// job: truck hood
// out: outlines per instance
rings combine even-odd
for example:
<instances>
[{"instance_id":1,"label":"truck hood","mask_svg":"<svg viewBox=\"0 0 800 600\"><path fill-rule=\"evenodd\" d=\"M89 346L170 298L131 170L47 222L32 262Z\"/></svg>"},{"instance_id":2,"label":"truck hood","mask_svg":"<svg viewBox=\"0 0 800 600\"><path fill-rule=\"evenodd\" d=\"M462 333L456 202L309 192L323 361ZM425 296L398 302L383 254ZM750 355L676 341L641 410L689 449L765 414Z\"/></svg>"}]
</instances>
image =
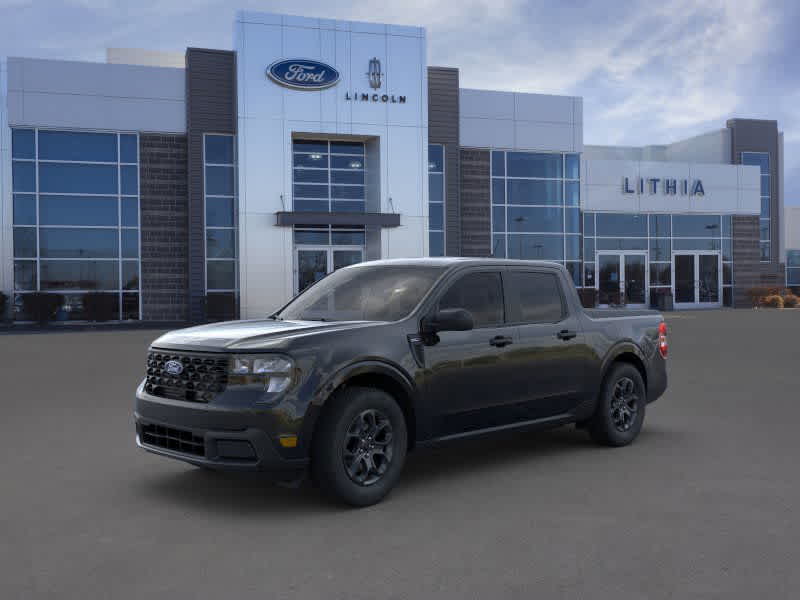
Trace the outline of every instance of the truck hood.
<instances>
[{"instance_id":1,"label":"truck hood","mask_svg":"<svg viewBox=\"0 0 800 600\"><path fill-rule=\"evenodd\" d=\"M334 322L277 320L253 320L232 321L199 326L169 332L158 338L152 343L152 347L167 349L193 351L256 351L269 348L270 343L287 337L339 330L377 326L379 322L355 321L338 321Z\"/></svg>"}]
</instances>

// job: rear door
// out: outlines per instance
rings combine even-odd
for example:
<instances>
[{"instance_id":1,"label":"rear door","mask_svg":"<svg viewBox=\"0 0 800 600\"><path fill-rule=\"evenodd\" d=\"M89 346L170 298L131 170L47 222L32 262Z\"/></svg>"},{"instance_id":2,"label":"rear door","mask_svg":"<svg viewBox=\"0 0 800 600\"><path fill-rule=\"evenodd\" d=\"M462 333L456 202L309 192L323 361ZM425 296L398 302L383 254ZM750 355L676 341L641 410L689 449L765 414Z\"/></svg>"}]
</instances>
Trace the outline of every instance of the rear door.
<instances>
[{"instance_id":1,"label":"rear door","mask_svg":"<svg viewBox=\"0 0 800 600\"><path fill-rule=\"evenodd\" d=\"M435 436L443 436L497 425L486 411L492 407L505 404L513 399L509 388L504 384L514 366L508 361L508 353L517 341L516 328L507 324L501 269L489 269L469 272L460 276L445 288L437 302L435 309L462 308L470 312L475 322L475 328L469 331L439 332L438 342L425 348L426 375L423 389L428 409L432 417L432 428Z\"/></svg>"},{"instance_id":2,"label":"rear door","mask_svg":"<svg viewBox=\"0 0 800 600\"><path fill-rule=\"evenodd\" d=\"M586 371L591 355L576 315L571 312L563 286L564 279L557 270L514 267L508 270L505 278L510 322L517 325L519 341L510 352L509 358L516 367L509 383L513 390L519 420L534 419L569 413L584 396Z\"/></svg>"}]
</instances>

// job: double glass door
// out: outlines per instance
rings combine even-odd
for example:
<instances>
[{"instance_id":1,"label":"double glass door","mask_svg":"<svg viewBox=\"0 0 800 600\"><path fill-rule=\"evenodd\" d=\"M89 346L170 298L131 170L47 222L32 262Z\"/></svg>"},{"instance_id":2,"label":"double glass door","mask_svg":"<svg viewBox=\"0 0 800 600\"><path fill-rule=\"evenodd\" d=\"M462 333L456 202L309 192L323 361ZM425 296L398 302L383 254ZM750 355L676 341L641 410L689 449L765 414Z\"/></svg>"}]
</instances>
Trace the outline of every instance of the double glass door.
<instances>
[{"instance_id":1,"label":"double glass door","mask_svg":"<svg viewBox=\"0 0 800 600\"><path fill-rule=\"evenodd\" d=\"M598 303L602 306L628 306L634 308L647 306L647 255L643 252L613 252L608 253L598 252L596 269L597 275Z\"/></svg>"},{"instance_id":2,"label":"double glass door","mask_svg":"<svg viewBox=\"0 0 800 600\"><path fill-rule=\"evenodd\" d=\"M321 279L333 271L346 266L358 263L363 261L363 247L340 247L305 247L295 249L295 293L301 292L310 285Z\"/></svg>"},{"instance_id":3,"label":"double glass door","mask_svg":"<svg viewBox=\"0 0 800 600\"><path fill-rule=\"evenodd\" d=\"M674 303L677 308L688 308L717 307L722 306L720 256L719 252L685 252L687 253L673 253L673 277Z\"/></svg>"}]
</instances>

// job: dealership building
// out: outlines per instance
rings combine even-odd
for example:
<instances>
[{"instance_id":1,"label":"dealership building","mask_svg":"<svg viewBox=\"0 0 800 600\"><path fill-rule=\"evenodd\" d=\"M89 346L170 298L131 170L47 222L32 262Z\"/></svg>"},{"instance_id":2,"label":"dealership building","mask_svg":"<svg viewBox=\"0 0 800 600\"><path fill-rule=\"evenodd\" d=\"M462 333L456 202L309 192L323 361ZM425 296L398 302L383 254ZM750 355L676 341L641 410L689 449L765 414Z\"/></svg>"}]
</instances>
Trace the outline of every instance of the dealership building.
<instances>
[{"instance_id":1,"label":"dealership building","mask_svg":"<svg viewBox=\"0 0 800 600\"><path fill-rule=\"evenodd\" d=\"M757 286L781 287L800 274L800 243L783 224L783 137L776 121L731 118L723 128L670 144L628 147L583 144L583 98L460 88L458 68L428 66L424 28L241 12L236 16L233 51L190 48L180 55L140 50L109 50L105 64L7 57L0 64L0 289L10 297L14 318L25 321L25 294L53 292L64 298L57 320L84 320L86 294L105 293L113 296L119 320L184 321L264 316L318 278L341 266L372 259L450 255L555 260L565 265L577 287L595 291L599 305L654 306L670 295L676 309L750 305L746 291Z\"/></svg>"}]
</instances>

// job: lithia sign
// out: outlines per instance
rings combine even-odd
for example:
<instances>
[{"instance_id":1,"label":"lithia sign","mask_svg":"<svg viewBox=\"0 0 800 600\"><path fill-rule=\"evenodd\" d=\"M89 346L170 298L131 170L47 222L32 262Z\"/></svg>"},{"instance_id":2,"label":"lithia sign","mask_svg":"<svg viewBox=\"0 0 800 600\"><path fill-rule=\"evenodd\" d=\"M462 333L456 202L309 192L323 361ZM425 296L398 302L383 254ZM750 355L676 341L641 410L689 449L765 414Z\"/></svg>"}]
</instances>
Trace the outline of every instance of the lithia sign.
<instances>
[{"instance_id":1,"label":"lithia sign","mask_svg":"<svg viewBox=\"0 0 800 600\"><path fill-rule=\"evenodd\" d=\"M335 86L340 80L340 74L338 70L327 64L319 61L308 59L282 59L271 64L267 69L267 76L274 82L285 87L298 90L321 90ZM406 104L406 96L382 93L376 92L382 87L384 75L381 69L381 64L379 58L375 57L369 61L368 70L365 74L372 92L346 91L344 97L345 101Z\"/></svg>"},{"instance_id":2,"label":"lithia sign","mask_svg":"<svg viewBox=\"0 0 800 600\"><path fill-rule=\"evenodd\" d=\"M634 194L641 195L645 194L645 190L650 194L656 194L659 190L665 195L679 195L705 196L704 188L701 180L697 179L695 180L667 178L635 178L623 177L622 186L622 192L625 194Z\"/></svg>"}]
</instances>

